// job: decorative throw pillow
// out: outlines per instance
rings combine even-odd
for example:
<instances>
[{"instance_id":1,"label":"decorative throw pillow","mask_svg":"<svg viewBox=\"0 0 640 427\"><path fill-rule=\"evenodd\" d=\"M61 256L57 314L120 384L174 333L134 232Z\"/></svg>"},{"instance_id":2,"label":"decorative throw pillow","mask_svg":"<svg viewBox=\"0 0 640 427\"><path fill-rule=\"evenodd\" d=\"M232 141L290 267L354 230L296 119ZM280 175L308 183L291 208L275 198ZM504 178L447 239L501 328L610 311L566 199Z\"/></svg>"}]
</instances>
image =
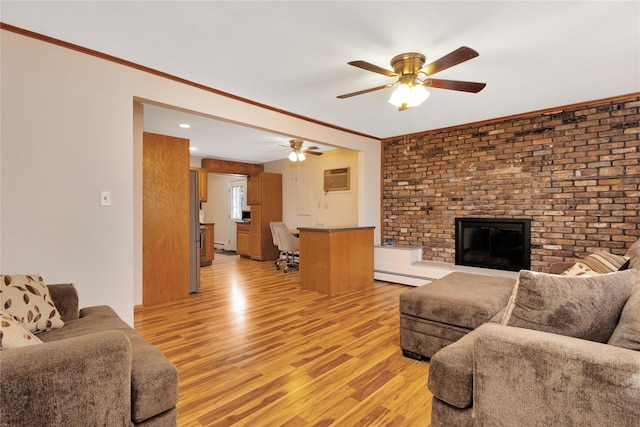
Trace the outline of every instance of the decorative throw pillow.
<instances>
[{"instance_id":1,"label":"decorative throw pillow","mask_svg":"<svg viewBox=\"0 0 640 427\"><path fill-rule=\"evenodd\" d=\"M2 304L0 308L20 322L25 329L33 333L41 332L62 327L64 323L50 296L49 291L41 276L35 275L1 275L0 280L0 300Z\"/></svg>"},{"instance_id":2,"label":"decorative throw pillow","mask_svg":"<svg viewBox=\"0 0 640 427\"><path fill-rule=\"evenodd\" d=\"M615 329L622 310L633 289L636 278L636 270L630 270L588 277L573 277L540 273L524 270L519 273L518 284L513 301L508 303L503 321L505 325L542 331L599 342L607 342Z\"/></svg>"},{"instance_id":3,"label":"decorative throw pillow","mask_svg":"<svg viewBox=\"0 0 640 427\"><path fill-rule=\"evenodd\" d=\"M0 349L6 349L22 347L42 343L42 341L28 331L17 321L11 316L0 309Z\"/></svg>"},{"instance_id":4,"label":"decorative throw pillow","mask_svg":"<svg viewBox=\"0 0 640 427\"><path fill-rule=\"evenodd\" d=\"M512 314L513 309L515 305L515 300L519 287L519 276L515 283L511 294L505 309L501 323L501 324L506 326Z\"/></svg>"},{"instance_id":5,"label":"decorative throw pillow","mask_svg":"<svg viewBox=\"0 0 640 427\"><path fill-rule=\"evenodd\" d=\"M640 269L640 237L626 252L625 256L629 258L629 264L628 268L633 269Z\"/></svg>"},{"instance_id":6,"label":"decorative throw pillow","mask_svg":"<svg viewBox=\"0 0 640 427\"><path fill-rule=\"evenodd\" d=\"M595 272L585 264L578 262L568 269L561 273L561 275L566 276L592 276L601 274Z\"/></svg>"},{"instance_id":7,"label":"decorative throw pillow","mask_svg":"<svg viewBox=\"0 0 640 427\"><path fill-rule=\"evenodd\" d=\"M625 256L616 255L606 252L596 252L588 256L580 261L595 272L598 273L604 274L625 269L629 262L629 258Z\"/></svg>"},{"instance_id":8,"label":"decorative throw pillow","mask_svg":"<svg viewBox=\"0 0 640 427\"><path fill-rule=\"evenodd\" d=\"M630 349L640 351L640 287L631 296L628 300L623 309L621 317L619 322L607 344Z\"/></svg>"}]
</instances>

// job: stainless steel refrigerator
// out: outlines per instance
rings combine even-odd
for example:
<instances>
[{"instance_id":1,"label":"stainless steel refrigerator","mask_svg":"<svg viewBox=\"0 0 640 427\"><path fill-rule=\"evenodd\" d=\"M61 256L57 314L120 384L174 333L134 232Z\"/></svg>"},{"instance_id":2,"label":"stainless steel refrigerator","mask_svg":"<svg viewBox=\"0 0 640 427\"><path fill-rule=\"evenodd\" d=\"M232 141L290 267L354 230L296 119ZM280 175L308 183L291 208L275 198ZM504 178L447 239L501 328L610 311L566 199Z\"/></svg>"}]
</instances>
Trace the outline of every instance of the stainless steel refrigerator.
<instances>
[{"instance_id":1,"label":"stainless steel refrigerator","mask_svg":"<svg viewBox=\"0 0 640 427\"><path fill-rule=\"evenodd\" d=\"M197 171L190 170L190 226L189 230L190 236L190 246L189 269L190 274L189 285L189 293L199 292L200 280L200 255L202 247L202 243L199 218L200 204L199 196L198 175Z\"/></svg>"}]
</instances>

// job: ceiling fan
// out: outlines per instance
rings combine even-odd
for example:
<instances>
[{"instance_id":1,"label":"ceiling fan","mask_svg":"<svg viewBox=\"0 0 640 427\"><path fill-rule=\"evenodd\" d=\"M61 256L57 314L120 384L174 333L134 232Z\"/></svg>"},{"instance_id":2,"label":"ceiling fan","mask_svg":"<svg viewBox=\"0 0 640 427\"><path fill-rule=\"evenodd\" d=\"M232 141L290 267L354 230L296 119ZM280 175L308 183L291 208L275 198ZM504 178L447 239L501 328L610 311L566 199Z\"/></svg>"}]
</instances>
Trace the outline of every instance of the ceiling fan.
<instances>
[{"instance_id":1,"label":"ceiling fan","mask_svg":"<svg viewBox=\"0 0 640 427\"><path fill-rule=\"evenodd\" d=\"M303 147L304 141L297 139L291 139L290 142L290 147L291 151L289 155L289 158L292 162L303 161L305 160L307 154L319 156L323 154L322 152L314 151L320 148L316 146L311 146Z\"/></svg>"},{"instance_id":2,"label":"ceiling fan","mask_svg":"<svg viewBox=\"0 0 640 427\"><path fill-rule=\"evenodd\" d=\"M411 52L398 55L391 59L390 63L394 72L361 60L352 61L347 64L369 71L396 78L392 83L337 96L339 100L399 85L393 93L389 102L398 107L399 112L423 103L428 97L430 93L424 88L429 87L475 93L481 91L487 84L483 83L451 80L432 79L431 76L446 69L471 59L480 55L476 51L466 46L462 46L439 59L425 66L426 57L420 53Z\"/></svg>"}]
</instances>

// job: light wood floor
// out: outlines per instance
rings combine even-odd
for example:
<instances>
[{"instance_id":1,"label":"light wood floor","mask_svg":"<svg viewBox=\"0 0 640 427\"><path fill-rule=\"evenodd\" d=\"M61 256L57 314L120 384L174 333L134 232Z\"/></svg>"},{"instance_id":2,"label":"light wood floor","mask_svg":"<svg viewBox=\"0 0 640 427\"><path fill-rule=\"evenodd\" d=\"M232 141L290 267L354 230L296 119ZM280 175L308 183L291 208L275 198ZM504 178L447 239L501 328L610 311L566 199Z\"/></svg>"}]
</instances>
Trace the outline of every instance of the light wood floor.
<instances>
[{"instance_id":1,"label":"light wood floor","mask_svg":"<svg viewBox=\"0 0 640 427\"><path fill-rule=\"evenodd\" d=\"M271 262L250 261L239 257L216 254L214 265L202 269L201 292L179 302L136 309L135 328L142 336L155 345L176 365L179 371L180 399L178 405L178 425L187 426L429 426L431 393L427 389L428 364L403 357L399 345L398 297L407 287L377 281L372 288L331 297L302 289L297 271L285 273L276 270Z\"/></svg>"}]
</instances>

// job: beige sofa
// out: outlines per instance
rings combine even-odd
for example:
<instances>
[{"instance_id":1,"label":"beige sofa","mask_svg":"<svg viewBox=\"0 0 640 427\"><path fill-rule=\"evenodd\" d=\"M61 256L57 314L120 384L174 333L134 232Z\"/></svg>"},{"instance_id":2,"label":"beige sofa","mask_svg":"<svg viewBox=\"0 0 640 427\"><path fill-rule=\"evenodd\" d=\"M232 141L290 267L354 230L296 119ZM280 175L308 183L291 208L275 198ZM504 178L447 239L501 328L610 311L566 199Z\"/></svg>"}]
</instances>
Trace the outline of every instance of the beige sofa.
<instances>
[{"instance_id":1,"label":"beige sofa","mask_svg":"<svg viewBox=\"0 0 640 427\"><path fill-rule=\"evenodd\" d=\"M520 272L519 289L515 289L505 311L513 310L502 322L487 322L431 356L428 386L433 395L431 427L454 426L613 426L640 427L640 240L626 252L630 259L629 270L590 277L579 278L529 272Z\"/></svg>"},{"instance_id":2,"label":"beige sofa","mask_svg":"<svg viewBox=\"0 0 640 427\"><path fill-rule=\"evenodd\" d=\"M42 344L0 350L1 385L0 390L0 426L41 426L48 425L81 426L175 426L178 395L178 380L176 367L153 346L144 340L108 306L88 307L78 311L78 295L73 285L48 285L52 300L64 321L64 327L37 334Z\"/></svg>"}]
</instances>

